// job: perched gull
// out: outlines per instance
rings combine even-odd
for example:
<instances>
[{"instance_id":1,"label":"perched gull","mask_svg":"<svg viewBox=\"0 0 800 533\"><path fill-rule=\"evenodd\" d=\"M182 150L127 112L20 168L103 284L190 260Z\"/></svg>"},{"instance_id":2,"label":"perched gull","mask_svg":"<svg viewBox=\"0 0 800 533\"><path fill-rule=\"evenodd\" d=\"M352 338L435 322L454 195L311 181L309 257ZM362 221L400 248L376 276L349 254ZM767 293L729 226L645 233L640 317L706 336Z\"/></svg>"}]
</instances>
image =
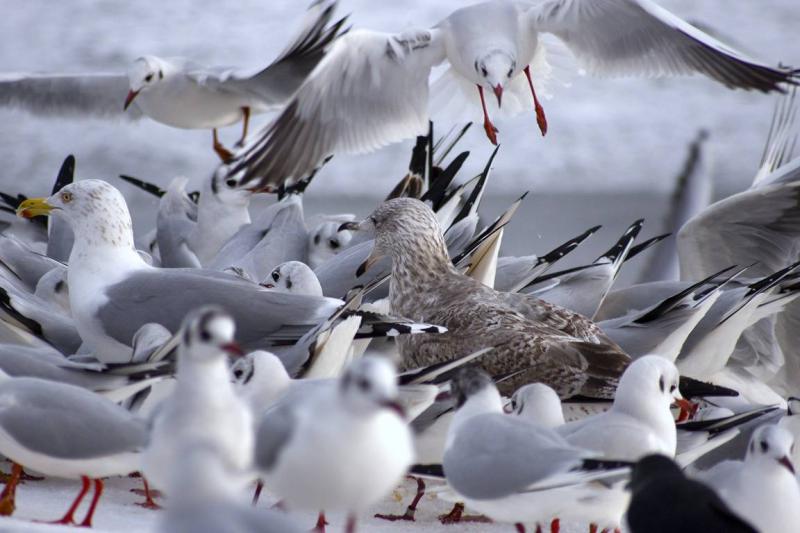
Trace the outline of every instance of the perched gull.
<instances>
[{"instance_id":1,"label":"perched gull","mask_svg":"<svg viewBox=\"0 0 800 533\"><path fill-rule=\"evenodd\" d=\"M526 419L503 414L500 395L490 378L481 369L467 368L459 372L451 384L451 393L455 399L457 409L449 428L442 466L448 483L468 506L496 520L521 524L529 522L548 523L554 516L573 517L591 515L589 509L604 505L591 500L603 501L604 491L584 485L583 481L622 476L619 463L595 461L596 453L570 444L553 430ZM616 521L620 518L626 499L623 494ZM575 505L576 498L582 505Z\"/></svg>"},{"instance_id":2,"label":"perched gull","mask_svg":"<svg viewBox=\"0 0 800 533\"><path fill-rule=\"evenodd\" d=\"M510 402L511 413L523 417L545 427L554 428L563 425L565 421L560 399L552 388L542 383L532 383L519 388L512 396Z\"/></svg>"},{"instance_id":3,"label":"perched gull","mask_svg":"<svg viewBox=\"0 0 800 533\"><path fill-rule=\"evenodd\" d=\"M125 110L131 118L137 118L143 114L157 121L174 127L190 129L213 129L214 148L223 160L231 155L218 141L216 129L243 120L242 140L246 137L250 115L276 109L288 100L325 55L327 49L338 35L344 23L344 18L328 26L337 2L316 0L309 10L301 30L287 48L267 67L258 71L246 71L222 67L201 66L185 58L162 58L150 55L141 57L132 62L127 74L53 75L16 76L0 78L0 105L18 107L40 114L82 114L122 116Z\"/></svg>"},{"instance_id":4,"label":"perched gull","mask_svg":"<svg viewBox=\"0 0 800 533\"><path fill-rule=\"evenodd\" d=\"M316 276L309 266L302 262L298 261L288 261L277 266L273 270L260 284L264 288L280 292L285 292L318 296L323 296L322 288Z\"/></svg>"},{"instance_id":5,"label":"perched gull","mask_svg":"<svg viewBox=\"0 0 800 533\"><path fill-rule=\"evenodd\" d=\"M178 357L177 383L172 394L155 414L148 446L142 458L144 476L156 487L168 490L170 466L182 455L186 445L196 440L209 442L219 448L225 460L225 465L233 474L241 476L250 468L253 451L253 423L249 409L236 393L230 381L227 354L242 355L233 339L235 327L232 319L218 309L204 306L188 316L184 323Z\"/></svg>"},{"instance_id":6,"label":"perched gull","mask_svg":"<svg viewBox=\"0 0 800 533\"><path fill-rule=\"evenodd\" d=\"M230 173L244 185L256 181L259 188L275 188L286 180L299 180L332 153L372 151L387 144L424 133L428 127L429 76L432 68L446 60L451 68L444 76L455 80L456 91L448 84L450 99L457 97L464 87L481 98L486 135L496 144L496 129L489 118L484 91L493 91L499 108L504 98L518 110L534 108L542 135L548 130L545 114L534 89L534 78L540 83L547 68L542 33L551 33L565 44L588 72L600 75L660 76L701 73L731 88L756 89L764 92L781 90L781 83L794 82L796 71L770 67L750 59L694 27L649 0L614 0L598 3L594 0L547 0L534 5L504 0L493 0L458 9L431 29L413 29L394 34L363 30L352 31L336 41L325 58L288 103L279 117L238 153Z\"/></svg>"},{"instance_id":7,"label":"perched gull","mask_svg":"<svg viewBox=\"0 0 800 533\"><path fill-rule=\"evenodd\" d=\"M416 199L400 198L385 202L355 228L375 231L376 239L372 252L360 270L364 270L385 254L392 259L390 298L392 312L402 316L447 327L449 332L441 335L428 335L418 339L397 339L406 366L424 366L486 347L495 347L492 353L482 359L482 367L496 375L523 369L527 370L502 383L501 390L511 392L520 385L539 380L551 386L564 398L579 394L610 399L629 357L586 318L527 295L498 292L457 271L449 258L441 230L434 214L425 204Z\"/></svg>"},{"instance_id":8,"label":"perched gull","mask_svg":"<svg viewBox=\"0 0 800 533\"><path fill-rule=\"evenodd\" d=\"M256 436L255 464L263 475L266 485L290 506L321 511L343 510L349 513L346 530L350 533L354 531L356 516L389 493L407 471L413 460L413 447L411 434L397 401L397 385L393 365L383 359L368 357L357 361L348 368L335 387L323 387L302 397L289 398L276 404L261 417Z\"/></svg>"},{"instance_id":9,"label":"perched gull","mask_svg":"<svg viewBox=\"0 0 800 533\"><path fill-rule=\"evenodd\" d=\"M626 518L627 530L633 533L673 533L677 531L684 533L756 533L756 530L737 514L737 509L730 508L711 488L700 482L687 478L675 462L663 455L649 455L637 462L632 471L630 486L632 495Z\"/></svg>"},{"instance_id":10,"label":"perched gull","mask_svg":"<svg viewBox=\"0 0 800 533\"><path fill-rule=\"evenodd\" d=\"M147 442L148 434L146 423L111 401L81 387L33 378L13 378L0 371L0 453L15 463L49 476L82 480L82 489L67 512L57 523L75 524L74 514L94 481L94 493L91 504L81 525L91 526L92 518L103 489L103 478L130 474L140 469L140 455ZM4 496L13 495L13 488L7 487Z\"/></svg>"},{"instance_id":11,"label":"perched gull","mask_svg":"<svg viewBox=\"0 0 800 533\"><path fill-rule=\"evenodd\" d=\"M744 461L723 461L711 469L700 474L700 479L704 480L718 490L721 497L727 504L760 531L775 533L788 533L797 531L800 526L800 485L797 481L795 467L791 460L792 450L795 444L794 438L786 429L773 425L766 425L757 429L752 435Z\"/></svg>"},{"instance_id":12,"label":"perched gull","mask_svg":"<svg viewBox=\"0 0 800 533\"><path fill-rule=\"evenodd\" d=\"M164 269L151 267L142 259L133 246L132 222L124 199L117 189L101 180L83 180L67 186L57 194L45 199L30 199L19 206L18 213L24 217L53 213L64 217L76 233L76 240L70 256L68 275L70 305L78 332L86 345L104 362L127 362L130 358L130 346L134 334L145 323L156 322L175 332L189 311L205 304L217 304L234 316L237 324L237 339L246 345L256 344L285 326L299 326L307 329L326 317L340 305L338 301L311 296L271 292L236 277L217 272L198 269Z\"/></svg>"},{"instance_id":13,"label":"perched gull","mask_svg":"<svg viewBox=\"0 0 800 533\"><path fill-rule=\"evenodd\" d=\"M355 215L345 214L346 215L328 216L325 217L314 226L309 220L310 227L308 245L308 263L311 268L315 268L348 246L353 237L353 233L346 229L341 229L341 224L355 219Z\"/></svg>"}]
</instances>

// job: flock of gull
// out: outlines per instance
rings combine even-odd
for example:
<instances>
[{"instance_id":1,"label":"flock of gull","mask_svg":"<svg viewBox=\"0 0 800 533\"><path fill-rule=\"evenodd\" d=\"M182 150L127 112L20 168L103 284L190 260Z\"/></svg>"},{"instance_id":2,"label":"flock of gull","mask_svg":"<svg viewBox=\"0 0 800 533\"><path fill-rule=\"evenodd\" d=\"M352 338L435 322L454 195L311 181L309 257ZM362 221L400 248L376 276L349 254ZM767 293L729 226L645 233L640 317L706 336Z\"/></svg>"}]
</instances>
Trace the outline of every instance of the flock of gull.
<instances>
[{"instance_id":1,"label":"flock of gull","mask_svg":"<svg viewBox=\"0 0 800 533\"><path fill-rule=\"evenodd\" d=\"M269 66L256 72L200 66L188 60L145 56L133 62L127 74L0 76L0 105L49 115L88 114L149 118L175 127L211 129L221 163L195 192L186 178L174 178L165 188L126 175L120 178L148 192L157 206L153 231L136 235L126 200L112 180L74 179L76 159L66 157L49 198L2 193L4 219L0 242L0 453L13 465L0 498L0 514L13 515L18 487L32 473L81 481L80 491L58 523L91 526L108 477L140 474L145 508L160 509L158 532L293 532L305 528L295 511L319 512L315 530L325 531L325 513L345 513L347 532L408 477L416 481L416 496L380 520L415 522L425 492L453 505L441 522L490 521L557 533L563 521L595 532L800 532L800 485L795 468L800 458L800 354L797 343L800 297L800 157L794 157L797 71L753 61L647 0L545 0L534 5L495 0L459 9L434 27L391 34L345 28L345 19L334 20L336 2L319 0L311 6L297 36ZM693 143L672 208L670 234L640 240L644 220L636 220L595 262L566 266L567 256L598 231L598 225L554 248L520 256L501 255L502 235L524 204L525 194L491 221L478 216L498 148L477 177L458 172L470 154L456 149L468 125L437 138L428 119L429 91L445 90L482 106L486 136L496 145L498 133L489 116L499 111L530 112L543 136L548 122L534 87L548 80L547 37L559 39L589 73L617 75L703 74L730 88L777 93L778 99L760 167L749 188L710 205L700 168L705 132ZM366 151L416 136L408 172L364 220L344 213L304 216L303 199L334 154ZM614 284L626 262L650 255L647 280L619 289ZM215 129L243 121L242 137L232 150L221 145ZM250 114L279 112L262 131L249 133ZM431 69L446 61L450 67L428 88ZM263 491L278 502L271 510L258 501ZM84 518L74 516L91 492ZM273 202L252 201L268 193L278 196Z\"/></svg>"}]
</instances>

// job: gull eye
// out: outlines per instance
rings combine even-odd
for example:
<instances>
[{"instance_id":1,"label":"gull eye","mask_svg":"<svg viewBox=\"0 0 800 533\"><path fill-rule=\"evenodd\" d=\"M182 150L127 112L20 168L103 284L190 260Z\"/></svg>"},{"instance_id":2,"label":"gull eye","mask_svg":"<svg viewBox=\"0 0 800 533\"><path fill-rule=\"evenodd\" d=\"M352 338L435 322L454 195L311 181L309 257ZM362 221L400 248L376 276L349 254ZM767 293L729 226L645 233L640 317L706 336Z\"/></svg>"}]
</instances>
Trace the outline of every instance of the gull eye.
<instances>
[{"instance_id":1,"label":"gull eye","mask_svg":"<svg viewBox=\"0 0 800 533\"><path fill-rule=\"evenodd\" d=\"M670 391L671 393L675 391L676 389L676 385L673 384L670 388Z\"/></svg>"},{"instance_id":2,"label":"gull eye","mask_svg":"<svg viewBox=\"0 0 800 533\"><path fill-rule=\"evenodd\" d=\"M518 406L517 401L513 398L512 397L511 403L511 407L513 411L516 411Z\"/></svg>"},{"instance_id":3,"label":"gull eye","mask_svg":"<svg viewBox=\"0 0 800 533\"><path fill-rule=\"evenodd\" d=\"M280 275L278 271L276 270L274 270L271 275L272 279L276 282L280 279Z\"/></svg>"},{"instance_id":4,"label":"gull eye","mask_svg":"<svg viewBox=\"0 0 800 533\"><path fill-rule=\"evenodd\" d=\"M201 328L200 333L200 339L204 341L210 341L211 339L211 334L206 330Z\"/></svg>"},{"instance_id":5,"label":"gull eye","mask_svg":"<svg viewBox=\"0 0 800 533\"><path fill-rule=\"evenodd\" d=\"M488 74L488 72L486 68L485 67L481 67L481 72L482 76L486 77Z\"/></svg>"},{"instance_id":6,"label":"gull eye","mask_svg":"<svg viewBox=\"0 0 800 533\"><path fill-rule=\"evenodd\" d=\"M68 203L72 201L73 197L72 193L71 193L67 191L61 193L60 197L62 202L64 203Z\"/></svg>"},{"instance_id":7,"label":"gull eye","mask_svg":"<svg viewBox=\"0 0 800 533\"><path fill-rule=\"evenodd\" d=\"M365 392L370 390L371 386L370 382L366 379L365 378L361 378L357 381L357 385L362 391L366 391Z\"/></svg>"},{"instance_id":8,"label":"gull eye","mask_svg":"<svg viewBox=\"0 0 800 533\"><path fill-rule=\"evenodd\" d=\"M229 188L234 188L237 184L236 180L231 178L226 180L225 183Z\"/></svg>"},{"instance_id":9,"label":"gull eye","mask_svg":"<svg viewBox=\"0 0 800 533\"><path fill-rule=\"evenodd\" d=\"M765 441L761 441L760 444L761 449L763 453L765 453L769 450L769 446L767 442Z\"/></svg>"},{"instance_id":10,"label":"gull eye","mask_svg":"<svg viewBox=\"0 0 800 533\"><path fill-rule=\"evenodd\" d=\"M150 82L151 82L153 78L153 74L151 73L149 73L146 77L145 75L144 81L149 83Z\"/></svg>"},{"instance_id":11,"label":"gull eye","mask_svg":"<svg viewBox=\"0 0 800 533\"><path fill-rule=\"evenodd\" d=\"M330 239L329 242L330 247L333 249L338 249L340 245L339 241L335 239Z\"/></svg>"},{"instance_id":12,"label":"gull eye","mask_svg":"<svg viewBox=\"0 0 800 533\"><path fill-rule=\"evenodd\" d=\"M241 379L241 378L243 374L243 370L239 369L237 369L233 371L233 374L236 379Z\"/></svg>"},{"instance_id":13,"label":"gull eye","mask_svg":"<svg viewBox=\"0 0 800 533\"><path fill-rule=\"evenodd\" d=\"M510 68L507 74L508 79L509 77L510 79L513 73L513 68Z\"/></svg>"}]
</instances>

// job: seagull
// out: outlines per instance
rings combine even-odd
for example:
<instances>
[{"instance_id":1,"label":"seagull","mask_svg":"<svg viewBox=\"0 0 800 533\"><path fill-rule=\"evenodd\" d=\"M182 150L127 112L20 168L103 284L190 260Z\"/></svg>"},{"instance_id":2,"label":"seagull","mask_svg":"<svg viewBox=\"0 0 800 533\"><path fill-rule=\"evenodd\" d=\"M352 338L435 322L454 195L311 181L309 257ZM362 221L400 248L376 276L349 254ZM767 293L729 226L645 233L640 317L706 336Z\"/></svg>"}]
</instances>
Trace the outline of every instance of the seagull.
<instances>
[{"instance_id":1,"label":"seagull","mask_svg":"<svg viewBox=\"0 0 800 533\"><path fill-rule=\"evenodd\" d=\"M627 530L633 533L671 533L677 531L688 533L756 533L756 529L749 524L730 507L708 486L698 481L686 477L677 464L669 458L663 455L654 454L644 457L633 466L630 485L632 496L626 516Z\"/></svg>"},{"instance_id":2,"label":"seagull","mask_svg":"<svg viewBox=\"0 0 800 533\"><path fill-rule=\"evenodd\" d=\"M37 378L18 377L13 378L0 370L0 453L15 463L13 478L4 491L2 506L9 505L7 498L13 498L15 485L19 478L22 466L49 476L82 480L81 490L64 516L55 523L75 524L74 515L93 483L94 494L88 511L80 525L89 527L104 487L103 477L128 475L140 469L141 453L147 444L148 434L146 423L110 400L81 387Z\"/></svg>"},{"instance_id":3,"label":"seagull","mask_svg":"<svg viewBox=\"0 0 800 533\"><path fill-rule=\"evenodd\" d=\"M265 279L260 282L261 286L269 290L317 296L323 296L322 288L316 276L309 266L302 262L298 261L288 261L277 266L273 270Z\"/></svg>"},{"instance_id":4,"label":"seagull","mask_svg":"<svg viewBox=\"0 0 800 533\"><path fill-rule=\"evenodd\" d=\"M500 390L510 392L520 385L539 380L551 386L564 398L579 394L594 397L611 398L618 379L630 359L589 320L582 316L527 295L498 292L459 272L449 258L440 226L433 211L418 199L398 198L385 202L363 221L357 224L349 223L352 229L375 232L376 238L372 251L358 272L364 272L384 255L391 257L390 305L394 314L446 327L448 332L441 335L426 335L424 339L399 339L398 344L406 366L424 366L487 347L494 347L493 352L482 359L484 369L498 375L523 369L527 370L504 382Z\"/></svg>"},{"instance_id":5,"label":"seagull","mask_svg":"<svg viewBox=\"0 0 800 533\"><path fill-rule=\"evenodd\" d=\"M186 445L194 441L204 440L218 446L224 458L226 468L241 476L251 465L253 449L253 421L247 405L236 393L229 377L228 355L241 356L241 351L233 340L235 326L231 317L215 307L202 307L185 318L178 354L178 367L174 391L155 412L149 443L142 458L143 472L147 480L160 490L169 489L170 466L183 454Z\"/></svg>"},{"instance_id":6,"label":"seagull","mask_svg":"<svg viewBox=\"0 0 800 533\"><path fill-rule=\"evenodd\" d=\"M327 318L341 303L337 300L301 295L271 292L234 276L202 269L169 269L152 267L145 262L134 248L131 218L125 200L117 189L102 180L81 180L65 187L58 193L48 198L32 198L22 203L18 209L19 216L28 217L53 213L64 217L75 233L76 239L69 260L68 276L69 298L75 325L82 340L102 362L128 362L130 358L130 344L135 333L143 325L150 322L159 323L171 331L177 331L183 318L191 311L204 304L217 304L233 315L237 323L238 340L246 345L263 343L265 338L286 326L310 327Z\"/></svg>"},{"instance_id":7,"label":"seagull","mask_svg":"<svg viewBox=\"0 0 800 533\"><path fill-rule=\"evenodd\" d=\"M774 425L766 425L757 429L751 437L744 461L724 461L707 471L700 473L700 479L707 482L716 489L727 504L760 531L775 533L786 533L797 531L800 526L800 485L797 481L795 467L791 460L792 450L796 442L791 433L784 428Z\"/></svg>"},{"instance_id":8,"label":"seagull","mask_svg":"<svg viewBox=\"0 0 800 533\"><path fill-rule=\"evenodd\" d=\"M429 79L432 68L446 61L450 69L445 75L479 96L487 138L496 145L498 132L489 117L487 91L493 92L499 109L504 101L520 109L534 108L537 124L543 136L547 131L547 120L535 88L548 71L543 34L552 34L569 48L586 71L599 75L626 76L661 76L700 73L730 88L769 92L782 90L781 84L796 83L796 70L772 68L739 53L648 0L614 0L598 3L594 0L547 0L533 5L505 0L492 0L460 8L430 29L412 29L396 34L364 30L353 30L336 41L314 72L306 79L275 121L237 152L231 174L243 186L255 181L258 188L275 188L285 181L300 179L332 153L365 153L406 138L424 134L428 127ZM461 90L452 91L451 84L442 84L452 100Z\"/></svg>"},{"instance_id":9,"label":"seagull","mask_svg":"<svg viewBox=\"0 0 800 533\"><path fill-rule=\"evenodd\" d=\"M335 387L323 387L295 401L279 402L261 416L256 435L255 463L262 474L266 485L287 503L287 507L326 511L342 510L348 513L346 532L353 533L357 515L389 493L399 482L413 462L412 436L397 400L397 384L393 365L385 359L366 357L355 362L347 369Z\"/></svg>"},{"instance_id":10,"label":"seagull","mask_svg":"<svg viewBox=\"0 0 800 533\"><path fill-rule=\"evenodd\" d=\"M127 74L49 75L8 76L0 78L0 105L21 108L40 114L120 116L134 119L144 115L162 124L185 129L213 129L213 148L224 162L232 154L218 142L217 129L243 120L242 141L246 137L251 114L261 113L279 108L291 97L309 73L313 71L342 30L345 18L329 24L336 6L336 1L316 0L311 5L300 30L287 48L267 67L257 71L205 66L186 58L166 58L148 55L137 58L129 66Z\"/></svg>"},{"instance_id":11,"label":"seagull","mask_svg":"<svg viewBox=\"0 0 800 533\"><path fill-rule=\"evenodd\" d=\"M349 214L324 216L317 224L312 226L311 222L309 221L310 228L308 246L308 263L311 268L315 268L348 246L353 237L353 233L346 229L340 229L342 223L355 220L355 215Z\"/></svg>"}]
</instances>

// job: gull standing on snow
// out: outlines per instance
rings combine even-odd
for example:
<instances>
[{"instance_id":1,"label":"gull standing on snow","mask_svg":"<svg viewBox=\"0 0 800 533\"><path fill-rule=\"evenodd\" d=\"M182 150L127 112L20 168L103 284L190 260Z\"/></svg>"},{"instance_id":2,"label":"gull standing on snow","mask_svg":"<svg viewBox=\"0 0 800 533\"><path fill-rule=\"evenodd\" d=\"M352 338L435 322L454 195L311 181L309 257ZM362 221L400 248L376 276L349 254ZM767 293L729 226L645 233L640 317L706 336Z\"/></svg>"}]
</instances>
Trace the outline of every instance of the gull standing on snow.
<instances>
[{"instance_id":1,"label":"gull standing on snow","mask_svg":"<svg viewBox=\"0 0 800 533\"><path fill-rule=\"evenodd\" d=\"M412 435L398 403L398 390L393 365L386 360L368 356L357 361L348 368L335 387L321 387L300 398L289 398L276 404L262 416L257 429L255 462L269 488L277 494L288 506L319 511L344 511L349 512L346 531L354 532L356 516L388 494L399 482L413 461ZM321 514L320 525L325 522Z\"/></svg>"},{"instance_id":2,"label":"gull standing on snow","mask_svg":"<svg viewBox=\"0 0 800 533\"><path fill-rule=\"evenodd\" d=\"M744 461L724 461L699 475L700 479L712 485L728 505L760 531L772 533L790 533L800 530L800 487L791 458L796 439L784 428L774 425L766 425L757 429L751 437Z\"/></svg>"},{"instance_id":3,"label":"gull standing on snow","mask_svg":"<svg viewBox=\"0 0 800 533\"><path fill-rule=\"evenodd\" d=\"M496 144L496 130L489 117L484 91L492 91L499 106L512 104L516 111L534 107L540 132L547 133L547 120L534 88L547 70L545 47L539 35L548 32L563 41L587 71L600 75L662 76L701 73L729 87L767 92L781 90L781 83L794 82L795 70L772 68L748 58L673 15L650 0L547 0L534 5L504 0L493 0L457 9L432 29L414 29L395 34L363 30L352 31L336 41L315 72L304 82L276 120L238 153L230 172L243 185L255 180L258 188L275 188L286 180L300 180L331 154L368 152L402 139L423 134L428 130L429 78L431 68L447 60L451 70L444 75L480 97L487 137ZM441 84L451 99L460 93L449 84Z\"/></svg>"},{"instance_id":4,"label":"gull standing on snow","mask_svg":"<svg viewBox=\"0 0 800 533\"><path fill-rule=\"evenodd\" d=\"M243 120L242 143L247 134L250 115L276 109L287 101L324 56L329 46L338 36L345 18L328 26L337 2L317 0L310 7L301 30L289 46L266 68L256 71L199 65L185 58L163 58L149 55L138 58L129 67L127 76L120 74L60 75L31 75L0 78L0 105L23 108L37 114L82 114L122 116L125 110L130 118L138 118L143 114L161 123L178 128L213 130L213 147L224 161L231 155L217 140L217 129Z\"/></svg>"},{"instance_id":5,"label":"gull standing on snow","mask_svg":"<svg viewBox=\"0 0 800 533\"><path fill-rule=\"evenodd\" d=\"M310 327L325 319L340 305L341 301L304 295L271 292L237 277L214 271L186 268L154 268L144 261L134 247L131 217L124 199L118 190L102 180L82 180L67 186L52 197L28 199L18 207L18 215L26 218L53 213L64 217L74 231L76 238L69 260L68 277L70 305L77 330L86 345L104 362L129 362L131 353L130 346L134 335L142 325L152 322L159 323L171 331L177 331L183 318L191 311L205 304L219 305L234 317L237 325L237 339L247 345L269 343L265 338L286 326Z\"/></svg>"},{"instance_id":6,"label":"gull standing on snow","mask_svg":"<svg viewBox=\"0 0 800 533\"><path fill-rule=\"evenodd\" d=\"M489 347L496 348L482 359L481 365L492 374L498 375L525 369L501 384L501 392L507 392L532 381L541 381L552 387L564 398L578 394L606 398L612 397L618 380L630 359L620 348L606 337L594 323L582 316L528 295L498 292L463 274L452 265L436 215L422 201L408 198L399 198L385 202L363 221L353 225L353 229L374 231L376 236L371 254L359 270L363 272L385 254L392 259L390 298L392 313L419 321L441 325L448 329L448 333L417 339L397 339L405 366L425 366Z\"/></svg>"},{"instance_id":7,"label":"gull standing on snow","mask_svg":"<svg viewBox=\"0 0 800 533\"><path fill-rule=\"evenodd\" d=\"M246 404L236 393L229 377L228 354L241 355L241 351L233 341L235 326L230 316L212 307L203 307L186 317L178 353L178 365L176 385L172 394L156 412L147 449L142 459L144 476L155 486L162 489L169 489L171 465L178 461L186 446L194 442L207 441L219 448L226 463L225 467L235 475L243 476L251 465L253 449L252 417Z\"/></svg>"}]
</instances>

